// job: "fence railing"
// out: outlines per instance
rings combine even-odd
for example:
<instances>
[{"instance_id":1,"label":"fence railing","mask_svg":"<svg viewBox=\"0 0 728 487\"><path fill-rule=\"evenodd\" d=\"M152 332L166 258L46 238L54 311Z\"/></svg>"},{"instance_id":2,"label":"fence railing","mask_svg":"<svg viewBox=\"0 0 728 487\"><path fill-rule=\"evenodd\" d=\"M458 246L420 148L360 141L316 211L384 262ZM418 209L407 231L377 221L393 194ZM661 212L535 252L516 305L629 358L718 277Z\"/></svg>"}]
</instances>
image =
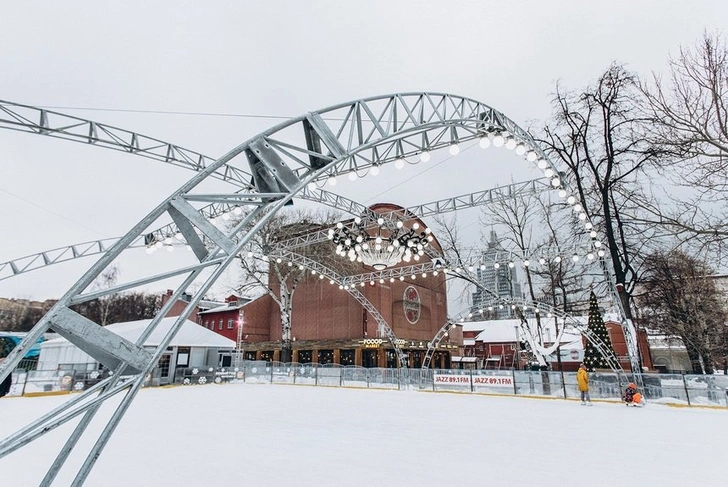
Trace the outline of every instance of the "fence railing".
<instances>
[{"instance_id":1,"label":"fence railing","mask_svg":"<svg viewBox=\"0 0 728 487\"><path fill-rule=\"evenodd\" d=\"M171 379L173 384L190 385L233 383L297 384L334 387L351 387L381 389L443 391L482 394L526 395L559 398L576 398L580 397L574 372L461 369L406 369L368 368L349 366L249 361L243 361L234 367L202 367L176 368ZM728 375L712 375L643 374L639 377L614 373L590 373L590 396L594 399L620 401L626 385L630 382L641 384L640 390L647 403L660 403L693 406L715 406L728 407ZM9 395L18 395L62 391L70 392L84 390L101 380L110 371L94 369L95 364L65 364L57 370L16 370L13 375L13 383ZM156 386L166 382L160 380L160 368L147 377L145 386Z\"/></svg>"}]
</instances>

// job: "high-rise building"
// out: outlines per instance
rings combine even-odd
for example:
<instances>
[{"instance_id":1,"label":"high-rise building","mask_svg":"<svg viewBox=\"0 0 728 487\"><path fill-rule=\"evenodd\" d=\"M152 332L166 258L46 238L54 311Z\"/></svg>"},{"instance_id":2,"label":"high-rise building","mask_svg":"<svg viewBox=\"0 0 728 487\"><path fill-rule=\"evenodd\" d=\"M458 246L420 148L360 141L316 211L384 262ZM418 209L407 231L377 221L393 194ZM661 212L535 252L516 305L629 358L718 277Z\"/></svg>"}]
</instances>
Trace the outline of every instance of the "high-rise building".
<instances>
[{"instance_id":1,"label":"high-rise building","mask_svg":"<svg viewBox=\"0 0 728 487\"><path fill-rule=\"evenodd\" d=\"M516 268L508 266L502 257L507 253L498 240L496 232L491 230L486 250L481 253L480 260L484 265L477 268L476 274L478 282L485 288L500 298L506 299L513 298L523 298L522 290L518 278ZM492 301L492 296L488 293L479 288L472 294L472 312L475 313L482 309L482 305ZM491 317L498 319L514 318L513 311L507 306L502 309L496 308L490 313ZM493 264L499 263L498 268Z\"/></svg>"}]
</instances>

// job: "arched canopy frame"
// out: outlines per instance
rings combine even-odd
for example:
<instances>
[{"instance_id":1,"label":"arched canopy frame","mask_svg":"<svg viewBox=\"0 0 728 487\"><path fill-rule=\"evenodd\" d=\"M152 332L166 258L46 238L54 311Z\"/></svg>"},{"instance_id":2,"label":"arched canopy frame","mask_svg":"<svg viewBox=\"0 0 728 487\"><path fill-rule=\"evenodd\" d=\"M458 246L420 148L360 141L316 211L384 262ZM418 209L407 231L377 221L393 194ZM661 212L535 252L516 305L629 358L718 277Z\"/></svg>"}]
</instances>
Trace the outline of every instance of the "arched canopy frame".
<instances>
[{"instance_id":1,"label":"arched canopy frame","mask_svg":"<svg viewBox=\"0 0 728 487\"><path fill-rule=\"evenodd\" d=\"M124 384L126 393L78 471L74 485L82 484L148 374L201 297L233 261L248 242L273 215L306 187L340 175L355 172L359 174L373 167L481 137L513 137L514 142L528 145L526 158L544 170L551 186L566 194L557 170L528 134L501 113L479 102L463 97L438 93L404 93L363 99L306 114L281 123L247 140L213 162L196 162L198 173L163 201L121 238L69 289L0 366L0 379L6 377L37 338L51 326L75 344L113 370L115 376L132 375L134 379ZM144 341L158 325L168 310L167 306L152 321L135 344L123 340L70 310L70 304L78 301L88 286L159 219L169 214L200 263L185 270L186 276L169 301L173 304L204 271L209 271L198 291L156 349L152 353L143 348ZM0 124L19 130L35 125L38 133L124 150L167 162L185 160L188 166L193 157L181 156L175 147L154 140L143 147L135 133L110 134L105 126L77 120L69 124L52 124L51 112L40 110L38 122L12 116L0 119ZM199 210L200 203L222 202L254 208L229 231L220 230L210 223ZM96 413L98 403L89 408L49 470L43 483L50 483ZM195 194L195 188L208 177L232 181L250 191L246 193ZM25 429L10 442L0 443L0 455L29 441L32 431ZM57 418L48 418L45 426L57 427ZM242 158L248 163L249 172L237 165ZM208 246L197 233L205 235L214 245ZM293 141L283 130L294 128ZM149 277L145 283L168 274ZM8 113L7 104L1 104L2 111ZM130 137L120 142L114 138ZM111 381L106 387L117 387Z\"/></svg>"}]
</instances>

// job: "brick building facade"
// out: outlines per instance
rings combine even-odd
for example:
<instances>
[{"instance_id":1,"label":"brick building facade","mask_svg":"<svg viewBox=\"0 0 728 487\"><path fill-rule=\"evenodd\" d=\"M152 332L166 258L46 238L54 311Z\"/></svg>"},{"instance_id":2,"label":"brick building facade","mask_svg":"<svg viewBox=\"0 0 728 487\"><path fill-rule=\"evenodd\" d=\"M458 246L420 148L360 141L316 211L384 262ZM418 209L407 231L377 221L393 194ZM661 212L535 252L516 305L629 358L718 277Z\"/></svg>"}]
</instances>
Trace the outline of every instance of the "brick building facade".
<instances>
[{"instance_id":1,"label":"brick building facade","mask_svg":"<svg viewBox=\"0 0 728 487\"><path fill-rule=\"evenodd\" d=\"M307 272L298 284L292 300L292 361L302 363L329 363L370 367L396 367L398 362L393 346L380 331L376 321L352 295L335 284ZM370 283L357 288L376 308L390 326L407 356L409 367L421 368L428 344L447 320L447 301L445 276L442 272L436 276L430 273L425 277L419 275L400 280ZM280 361L282 329L279 307L270 295L266 294L245 303L234 296L228 297L226 305L200 312L196 322L238 342L246 360ZM450 367L450 355L459 355L463 337L454 331L439 345L431 366L443 368ZM385 212L402 209L393 205L379 204L370 208L375 212ZM269 287L278 293L279 286L270 272ZM416 221L424 228L422 221L410 218L404 223L409 227ZM360 263L359 273L372 272L370 268ZM434 238L430 245L440 250L438 241ZM428 262L429 258L426 253L419 262ZM336 250L332 243L331 254ZM398 266L411 265L403 262Z\"/></svg>"}]
</instances>

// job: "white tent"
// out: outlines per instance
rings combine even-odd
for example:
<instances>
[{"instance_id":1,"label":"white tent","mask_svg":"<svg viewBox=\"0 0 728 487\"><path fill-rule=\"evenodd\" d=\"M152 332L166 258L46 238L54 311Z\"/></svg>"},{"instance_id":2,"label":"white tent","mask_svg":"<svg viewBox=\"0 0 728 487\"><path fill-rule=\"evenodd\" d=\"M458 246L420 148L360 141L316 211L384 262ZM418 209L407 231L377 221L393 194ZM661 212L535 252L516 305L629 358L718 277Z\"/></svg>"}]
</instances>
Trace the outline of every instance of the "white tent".
<instances>
[{"instance_id":1,"label":"white tent","mask_svg":"<svg viewBox=\"0 0 728 487\"><path fill-rule=\"evenodd\" d=\"M158 364L161 383L166 383L173 379L175 368L211 366L218 366L219 351L229 351L235 349L235 342L203 327L187 319L170 343ZM94 370L98 368L98 362L64 338L58 338L42 343L37 370L48 370L53 371L65 368L77 370L79 369ZM152 320L148 319L107 325L106 329L134 343ZM144 343L146 348L156 348L175 322L178 317L167 317L162 319L157 327Z\"/></svg>"}]
</instances>

